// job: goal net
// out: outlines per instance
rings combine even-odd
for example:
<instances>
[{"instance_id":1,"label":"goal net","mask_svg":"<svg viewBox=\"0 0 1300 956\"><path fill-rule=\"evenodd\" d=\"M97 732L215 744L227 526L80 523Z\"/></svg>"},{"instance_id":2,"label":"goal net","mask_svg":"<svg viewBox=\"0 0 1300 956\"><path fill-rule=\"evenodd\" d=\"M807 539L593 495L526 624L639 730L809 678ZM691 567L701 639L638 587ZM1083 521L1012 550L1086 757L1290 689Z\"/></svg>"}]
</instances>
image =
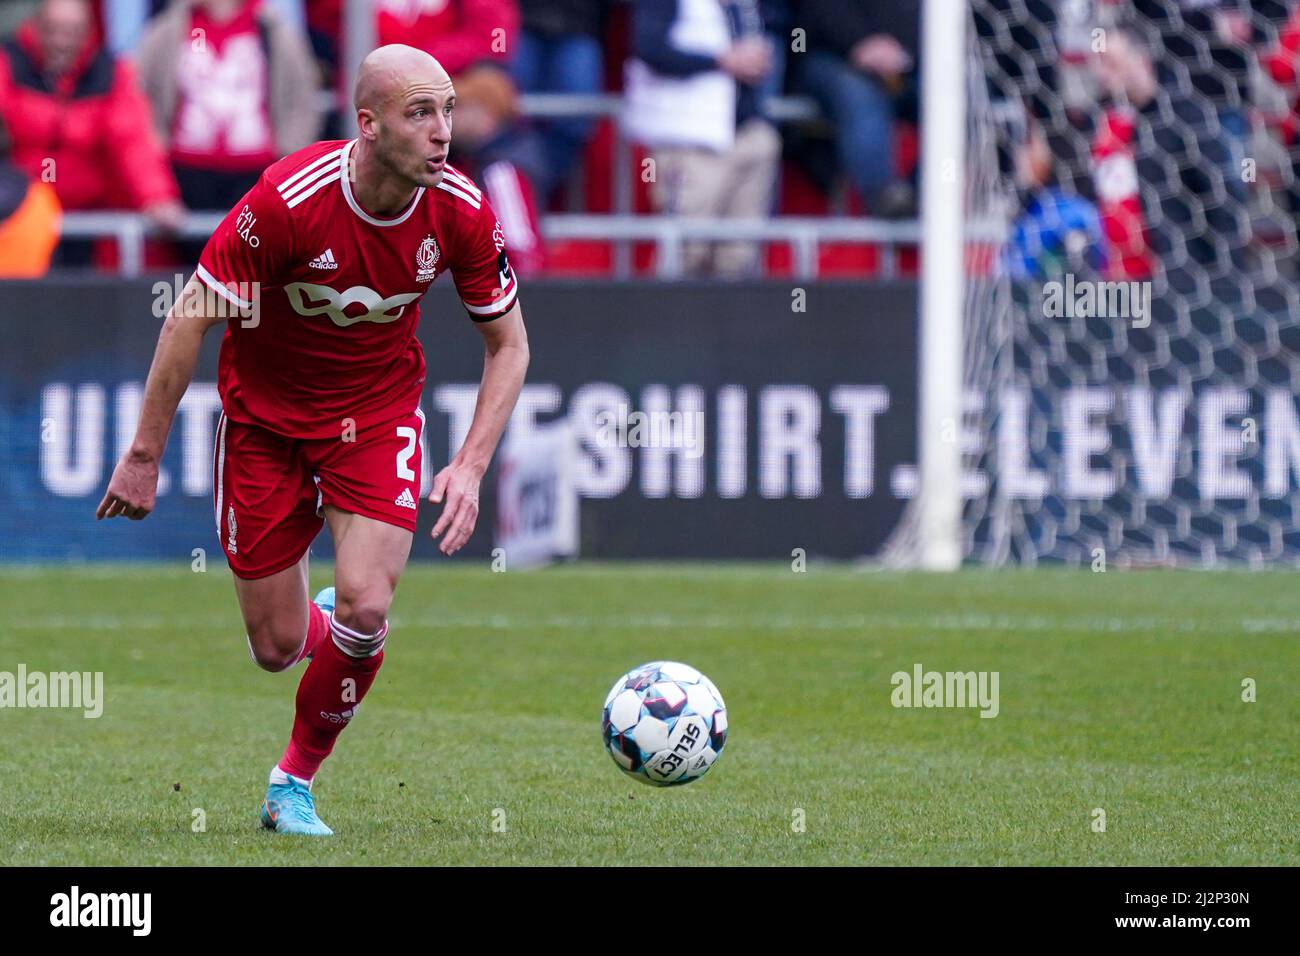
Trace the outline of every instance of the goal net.
<instances>
[{"instance_id":1,"label":"goal net","mask_svg":"<svg viewBox=\"0 0 1300 956\"><path fill-rule=\"evenodd\" d=\"M951 436L961 457L962 547L966 559L989 564L1052 562L1098 566L1284 564L1300 562L1300 421L1294 397L1300 386L1300 297L1293 266L1296 250L1290 120L1295 86L1284 5L1186 0L1061 0L972 0L970 11L965 205L968 229L963 345L965 385L961 420ZM918 550L919 511L929 504L918 498L886 551L886 563L905 564ZM991 220L1003 231L993 251L974 227Z\"/></svg>"}]
</instances>

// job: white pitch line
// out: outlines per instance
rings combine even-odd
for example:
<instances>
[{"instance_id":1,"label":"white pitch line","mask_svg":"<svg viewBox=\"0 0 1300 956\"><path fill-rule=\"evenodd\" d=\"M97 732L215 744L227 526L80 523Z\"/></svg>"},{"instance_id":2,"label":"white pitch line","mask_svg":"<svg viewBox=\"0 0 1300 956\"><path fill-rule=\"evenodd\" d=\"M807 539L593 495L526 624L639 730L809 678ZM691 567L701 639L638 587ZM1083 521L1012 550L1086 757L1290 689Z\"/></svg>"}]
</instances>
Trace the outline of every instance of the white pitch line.
<instances>
[{"instance_id":1,"label":"white pitch line","mask_svg":"<svg viewBox=\"0 0 1300 956\"><path fill-rule=\"evenodd\" d=\"M967 615L822 615L807 617L796 615L633 615L623 616L559 615L532 616L499 614L477 615L417 615L393 615L393 628L506 630L526 633L530 629L626 631L670 630L853 631L869 634L885 630L894 631L1037 633L1059 631L1090 633L1183 633L1237 629L1251 634L1300 633L1300 620L1246 618L1235 621L1173 620L1157 617L1126 617L1068 618ZM239 631L239 620L223 616L200 619L154 615L115 616L102 614L89 616L50 615L0 623L5 631L67 630L72 631L176 630L178 628Z\"/></svg>"}]
</instances>

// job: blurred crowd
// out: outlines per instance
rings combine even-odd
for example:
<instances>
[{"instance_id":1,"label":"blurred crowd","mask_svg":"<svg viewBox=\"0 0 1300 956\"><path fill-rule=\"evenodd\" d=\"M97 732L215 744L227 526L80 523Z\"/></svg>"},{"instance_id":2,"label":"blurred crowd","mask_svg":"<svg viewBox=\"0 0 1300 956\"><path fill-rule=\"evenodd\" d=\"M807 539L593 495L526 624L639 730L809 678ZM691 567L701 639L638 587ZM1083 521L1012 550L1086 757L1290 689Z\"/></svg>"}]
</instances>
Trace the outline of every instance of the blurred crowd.
<instances>
[{"instance_id":1,"label":"blurred crowd","mask_svg":"<svg viewBox=\"0 0 1300 956\"><path fill-rule=\"evenodd\" d=\"M990 47L989 91L1002 117L1003 166L1015 183L1018 213L1006 252L1009 271L1018 278L1050 279L1068 272L1124 281L1157 279L1194 300L1240 295L1242 274L1292 266L1300 204L1296 145L1300 100L1300 10L1294 0L1069 0L1035 10L1034 29L1006 30L1019 0L977 0L977 28Z\"/></svg>"},{"instance_id":2,"label":"blurred crowd","mask_svg":"<svg viewBox=\"0 0 1300 956\"><path fill-rule=\"evenodd\" d=\"M634 144L633 211L714 217L844 213L896 217L914 216L919 0L415 0L372 0L376 43L404 42L430 51L452 73L458 95L452 161L482 184L499 213L519 271L534 273L563 265L541 239L539 221L548 211L612 212L614 122ZM228 210L272 160L319 138L355 135L341 58L347 2L337 0L10 0L0 16L0 275L40 274L54 249L59 210L137 210L162 233L174 231L189 210ZM733 242L689 245L685 258L689 274L743 276L765 267L756 244ZM611 118L580 111L542 118L523 115L520 94L595 94L623 92L623 115ZM778 123L769 110L774 97L791 93L812 97L820 108L817 119ZM58 265L106 264L104 247L65 241L53 252ZM197 244L170 243L179 261L196 256Z\"/></svg>"},{"instance_id":3,"label":"blurred crowd","mask_svg":"<svg viewBox=\"0 0 1300 956\"><path fill-rule=\"evenodd\" d=\"M227 211L271 161L316 139L355 135L342 56L348 15L368 17L376 43L405 42L430 51L452 73L458 94L452 161L487 189L522 273L598 271L609 264L608 245L544 242L540 222L550 212L628 212L710 217L859 214L888 219L916 216L920 0L376 0L355 8L345 0L10 0L0 16L0 275L40 274L48 263L111 265L112 243L57 242L59 210L136 210L166 236L192 211ZM1014 275L1041 278L1070 267L1128 279L1181 269L1189 283L1251 267L1260 244L1291 249L1299 207L1300 8L1295 0L971 0L988 84L990 116L972 115L974 126L996 124L1004 171L1015 196L1006 266ZM780 249L736 241L686 244L686 274L740 277L773 271ZM523 94L621 94L619 115L603 115L588 102L561 114L522 110ZM192 262L201 242L156 242L150 256ZM813 117L779 119L772 105L790 94L816 105ZM634 149L625 157L614 148L616 126ZM845 271L871 271L871 251ZM632 190L615 201L620 175Z\"/></svg>"}]
</instances>

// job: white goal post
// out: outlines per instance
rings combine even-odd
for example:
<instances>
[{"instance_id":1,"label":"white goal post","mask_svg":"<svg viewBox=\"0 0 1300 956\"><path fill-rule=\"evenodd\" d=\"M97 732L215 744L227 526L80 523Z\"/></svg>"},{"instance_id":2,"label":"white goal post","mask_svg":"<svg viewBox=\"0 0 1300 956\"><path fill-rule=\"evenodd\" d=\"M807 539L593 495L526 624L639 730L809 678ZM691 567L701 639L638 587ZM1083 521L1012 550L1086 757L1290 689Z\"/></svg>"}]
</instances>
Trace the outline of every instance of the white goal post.
<instances>
[{"instance_id":1,"label":"white goal post","mask_svg":"<svg viewBox=\"0 0 1300 956\"><path fill-rule=\"evenodd\" d=\"M963 187L965 176L967 55L966 39L967 13L965 0L925 0L922 13L921 192L922 227L919 338L919 389L917 433L919 484L916 502L919 538L916 564L924 570L951 571L962 562L962 514L960 429L963 387L964 230Z\"/></svg>"}]
</instances>

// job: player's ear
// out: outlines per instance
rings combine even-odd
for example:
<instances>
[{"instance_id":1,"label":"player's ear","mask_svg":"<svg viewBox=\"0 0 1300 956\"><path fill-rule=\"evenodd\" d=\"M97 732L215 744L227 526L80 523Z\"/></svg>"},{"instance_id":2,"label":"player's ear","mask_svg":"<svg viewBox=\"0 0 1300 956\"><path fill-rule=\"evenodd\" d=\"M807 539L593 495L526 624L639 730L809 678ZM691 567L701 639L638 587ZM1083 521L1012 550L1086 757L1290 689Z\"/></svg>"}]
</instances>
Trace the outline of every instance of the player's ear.
<instances>
[{"instance_id":1,"label":"player's ear","mask_svg":"<svg viewBox=\"0 0 1300 956\"><path fill-rule=\"evenodd\" d=\"M377 127L378 123L376 115L371 111L367 109L360 109L357 113L357 123L359 131L362 136L370 140L376 139L378 135Z\"/></svg>"}]
</instances>

